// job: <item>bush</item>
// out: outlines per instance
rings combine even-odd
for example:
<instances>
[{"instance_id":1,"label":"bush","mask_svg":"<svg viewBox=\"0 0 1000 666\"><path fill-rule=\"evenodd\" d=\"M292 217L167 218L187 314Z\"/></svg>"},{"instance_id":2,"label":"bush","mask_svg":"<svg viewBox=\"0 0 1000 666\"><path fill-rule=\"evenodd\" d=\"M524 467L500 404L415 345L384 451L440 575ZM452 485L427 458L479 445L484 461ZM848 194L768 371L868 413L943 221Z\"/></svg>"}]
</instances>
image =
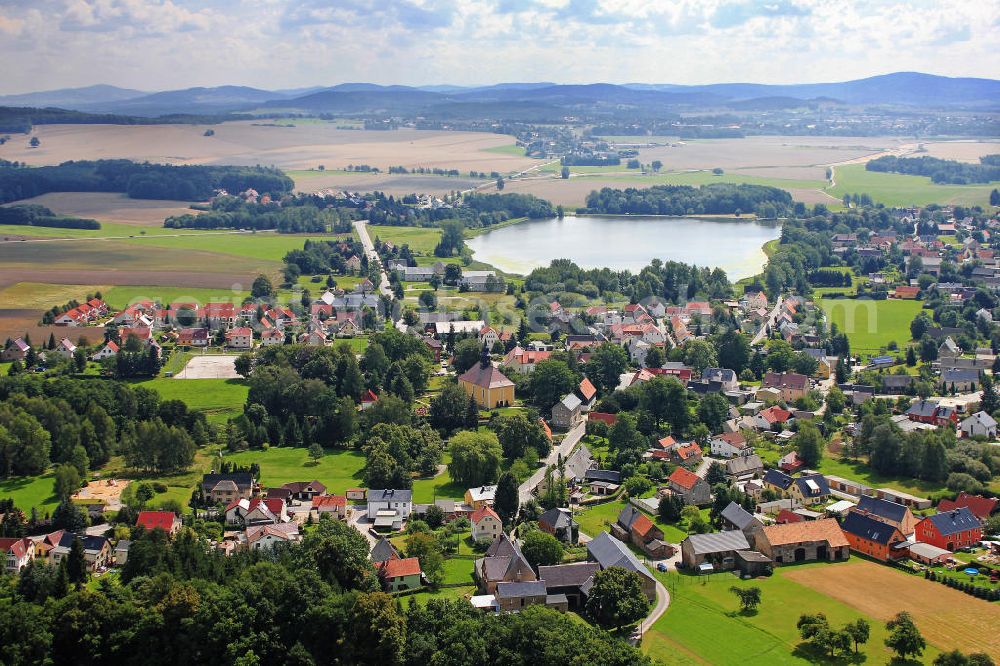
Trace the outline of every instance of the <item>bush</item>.
<instances>
[{"instance_id":1,"label":"bush","mask_svg":"<svg viewBox=\"0 0 1000 666\"><path fill-rule=\"evenodd\" d=\"M162 494L167 492L168 486L164 483L159 481L155 481L151 483L151 484L154 491L158 494Z\"/></svg>"}]
</instances>

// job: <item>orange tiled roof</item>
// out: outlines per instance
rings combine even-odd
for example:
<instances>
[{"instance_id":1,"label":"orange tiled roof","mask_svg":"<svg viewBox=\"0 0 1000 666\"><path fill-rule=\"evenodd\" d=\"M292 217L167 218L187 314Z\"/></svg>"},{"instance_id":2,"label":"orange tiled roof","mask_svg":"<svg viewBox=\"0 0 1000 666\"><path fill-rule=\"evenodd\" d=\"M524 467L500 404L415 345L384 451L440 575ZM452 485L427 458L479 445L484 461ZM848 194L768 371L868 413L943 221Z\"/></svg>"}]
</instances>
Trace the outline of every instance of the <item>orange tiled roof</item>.
<instances>
[{"instance_id":1,"label":"orange tiled roof","mask_svg":"<svg viewBox=\"0 0 1000 666\"><path fill-rule=\"evenodd\" d=\"M776 546L788 545L805 542L827 541L830 547L848 546L849 544L838 523L835 519L822 519L818 520L771 525L764 528L765 535L771 545Z\"/></svg>"}]
</instances>

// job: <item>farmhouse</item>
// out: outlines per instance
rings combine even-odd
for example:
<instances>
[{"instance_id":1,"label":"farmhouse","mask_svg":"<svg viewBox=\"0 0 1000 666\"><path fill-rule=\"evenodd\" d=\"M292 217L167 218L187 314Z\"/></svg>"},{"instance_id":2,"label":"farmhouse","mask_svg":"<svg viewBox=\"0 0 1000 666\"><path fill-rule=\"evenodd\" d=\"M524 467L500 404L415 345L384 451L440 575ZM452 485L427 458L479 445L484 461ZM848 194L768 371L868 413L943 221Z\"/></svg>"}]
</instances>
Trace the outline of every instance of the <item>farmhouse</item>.
<instances>
[{"instance_id":1,"label":"farmhouse","mask_svg":"<svg viewBox=\"0 0 1000 666\"><path fill-rule=\"evenodd\" d=\"M777 563L787 563L818 560L829 561L848 560L850 545L835 518L822 519L764 526L763 537L759 542L761 552L771 558Z\"/></svg>"},{"instance_id":2,"label":"farmhouse","mask_svg":"<svg viewBox=\"0 0 1000 666\"><path fill-rule=\"evenodd\" d=\"M911 535L915 532L916 521L910 509L906 506L886 500L863 495L858 498L858 505L850 511L868 515L870 517L893 526L899 530L905 537Z\"/></svg>"},{"instance_id":3,"label":"farmhouse","mask_svg":"<svg viewBox=\"0 0 1000 666\"><path fill-rule=\"evenodd\" d=\"M758 455L753 454L748 456L742 456L730 459L725 462L725 470L727 478L736 481L743 481L763 475L763 463Z\"/></svg>"},{"instance_id":4,"label":"farmhouse","mask_svg":"<svg viewBox=\"0 0 1000 666\"><path fill-rule=\"evenodd\" d=\"M506 612L516 612L526 607L536 605L550 605L555 608L567 603L566 597L562 595L554 595L550 598L547 592L545 581L540 580L521 582L501 582L497 584L495 595L499 609Z\"/></svg>"},{"instance_id":5,"label":"farmhouse","mask_svg":"<svg viewBox=\"0 0 1000 666\"><path fill-rule=\"evenodd\" d=\"M600 565L595 562L576 562L549 566L539 566L538 571L539 579L544 582L546 590L549 595L564 595L567 599L568 608L579 608L583 606L586 598L582 590L600 569Z\"/></svg>"},{"instance_id":6,"label":"farmhouse","mask_svg":"<svg viewBox=\"0 0 1000 666\"><path fill-rule=\"evenodd\" d=\"M691 534L681 542L682 561L685 567L692 569L702 568L707 563L713 570L732 570L736 565L736 551L750 551L751 547L744 533L739 529L719 532L704 534Z\"/></svg>"},{"instance_id":7,"label":"farmhouse","mask_svg":"<svg viewBox=\"0 0 1000 666\"><path fill-rule=\"evenodd\" d=\"M500 536L493 542L487 550L484 557L476 560L474 567L474 575L481 589L488 594L494 594L498 583L505 582L520 582L537 580L536 575L516 544L510 538L507 534L501 532Z\"/></svg>"},{"instance_id":8,"label":"farmhouse","mask_svg":"<svg viewBox=\"0 0 1000 666\"><path fill-rule=\"evenodd\" d=\"M650 557L656 559L663 559L671 556L674 551L673 546L663 541L664 535L661 529L656 526L649 517L644 514L632 505L626 505L619 514L616 523L611 526L612 534L617 538L623 541L629 541L644 552Z\"/></svg>"},{"instance_id":9,"label":"farmhouse","mask_svg":"<svg viewBox=\"0 0 1000 666\"><path fill-rule=\"evenodd\" d=\"M692 472L682 467L677 467L668 479L668 484L671 491L681 497L686 504L700 506L711 502L711 489L706 481Z\"/></svg>"},{"instance_id":10,"label":"farmhouse","mask_svg":"<svg viewBox=\"0 0 1000 666\"><path fill-rule=\"evenodd\" d=\"M588 559L592 562L596 562L602 570L613 566L623 568L639 575L643 592L652 603L656 598L656 581L645 566L641 563L627 546L607 532L603 532L587 543ZM589 591L589 585L583 591L586 595Z\"/></svg>"},{"instance_id":11,"label":"farmhouse","mask_svg":"<svg viewBox=\"0 0 1000 666\"><path fill-rule=\"evenodd\" d=\"M917 523L916 530L916 539L921 542L926 543L951 551L967 547L981 540L983 533L983 528L978 518L966 507L961 507L945 512L926 517Z\"/></svg>"},{"instance_id":12,"label":"farmhouse","mask_svg":"<svg viewBox=\"0 0 1000 666\"><path fill-rule=\"evenodd\" d=\"M906 556L908 552L905 547L906 538L898 528L893 525L876 519L867 514L851 510L841 524L841 529L848 541L852 550L882 561L897 560Z\"/></svg>"},{"instance_id":13,"label":"farmhouse","mask_svg":"<svg viewBox=\"0 0 1000 666\"><path fill-rule=\"evenodd\" d=\"M722 526L724 530L738 530L744 533L750 546L755 546L757 539L763 531L763 523L737 503L731 501L729 505L721 512L720 516Z\"/></svg>"}]
</instances>

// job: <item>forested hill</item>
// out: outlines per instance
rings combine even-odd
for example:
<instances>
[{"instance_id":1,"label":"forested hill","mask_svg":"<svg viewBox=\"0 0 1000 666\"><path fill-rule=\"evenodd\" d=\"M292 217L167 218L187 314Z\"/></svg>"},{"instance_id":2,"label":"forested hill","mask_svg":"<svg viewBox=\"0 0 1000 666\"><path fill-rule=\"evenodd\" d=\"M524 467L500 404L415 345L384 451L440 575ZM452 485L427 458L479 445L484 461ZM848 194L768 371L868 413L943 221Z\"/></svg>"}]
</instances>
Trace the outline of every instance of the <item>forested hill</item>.
<instances>
[{"instance_id":1,"label":"forested hill","mask_svg":"<svg viewBox=\"0 0 1000 666\"><path fill-rule=\"evenodd\" d=\"M295 182L279 170L263 167L185 165L181 166L132 162L128 160L70 161L56 166L32 168L0 166L0 203L6 203L51 192L67 191L86 192L122 192L135 199L165 199L196 201L208 199L217 188L236 193L252 188L263 194L282 195L292 191Z\"/></svg>"},{"instance_id":2,"label":"forested hill","mask_svg":"<svg viewBox=\"0 0 1000 666\"><path fill-rule=\"evenodd\" d=\"M767 186L740 184L715 183L698 187L665 185L642 189L634 188L621 189L603 188L599 191L593 191L587 198L586 212L607 214L686 215L712 214L717 215L737 215L755 212L759 217L772 218L787 215L793 204L791 194L781 189Z\"/></svg>"},{"instance_id":3,"label":"forested hill","mask_svg":"<svg viewBox=\"0 0 1000 666\"><path fill-rule=\"evenodd\" d=\"M217 124L225 121L253 119L251 116L227 113L211 114L173 114L154 117L141 117L116 113L100 113L84 112L54 108L44 108L0 106L0 133L28 133L35 125L68 124L153 125L158 124Z\"/></svg>"}]
</instances>

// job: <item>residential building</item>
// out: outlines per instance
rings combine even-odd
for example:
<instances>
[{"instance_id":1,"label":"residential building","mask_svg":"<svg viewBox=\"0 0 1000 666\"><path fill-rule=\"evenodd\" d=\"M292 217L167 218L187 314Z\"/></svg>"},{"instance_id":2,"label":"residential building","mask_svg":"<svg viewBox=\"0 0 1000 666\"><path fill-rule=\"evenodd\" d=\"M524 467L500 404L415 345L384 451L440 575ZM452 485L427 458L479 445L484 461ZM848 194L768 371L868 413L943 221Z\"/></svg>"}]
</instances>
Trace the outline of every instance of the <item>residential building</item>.
<instances>
[{"instance_id":1,"label":"residential building","mask_svg":"<svg viewBox=\"0 0 1000 666\"><path fill-rule=\"evenodd\" d=\"M312 498L311 503L311 510L316 511L318 515L328 515L337 520L346 520L348 516L347 499L345 496L335 495L317 495Z\"/></svg>"},{"instance_id":2,"label":"residential building","mask_svg":"<svg viewBox=\"0 0 1000 666\"><path fill-rule=\"evenodd\" d=\"M588 559L598 564L602 570L615 566L629 570L639 575L643 592L652 603L656 598L656 582L652 575L625 544L608 533L603 531L587 543ZM582 590L585 595L589 592L589 585Z\"/></svg>"},{"instance_id":3,"label":"residential building","mask_svg":"<svg viewBox=\"0 0 1000 666\"><path fill-rule=\"evenodd\" d=\"M502 366L513 370L522 374L526 374L532 372L538 363L549 358L553 352L545 351L526 350L517 345L511 351L507 353L502 362Z\"/></svg>"},{"instance_id":4,"label":"residential building","mask_svg":"<svg viewBox=\"0 0 1000 666\"><path fill-rule=\"evenodd\" d=\"M551 412L551 418L553 426L565 429L570 429L582 422L585 417L583 411L583 405L581 400L575 393L569 393L553 406Z\"/></svg>"},{"instance_id":5,"label":"residential building","mask_svg":"<svg viewBox=\"0 0 1000 666\"><path fill-rule=\"evenodd\" d=\"M206 328L183 328L178 333L177 344L181 346L200 347L207 347L210 342L210 331Z\"/></svg>"},{"instance_id":6,"label":"residential building","mask_svg":"<svg viewBox=\"0 0 1000 666\"><path fill-rule=\"evenodd\" d=\"M684 566L693 570L730 570L736 567L736 551L750 551L751 547L743 531L739 530L730 530L721 532L702 534L690 534L681 543L681 555Z\"/></svg>"},{"instance_id":7,"label":"residential building","mask_svg":"<svg viewBox=\"0 0 1000 666\"><path fill-rule=\"evenodd\" d=\"M668 485L671 491L681 497L686 504L700 506L711 503L711 488L706 481L692 472L682 467L677 467L668 479Z\"/></svg>"},{"instance_id":8,"label":"residential building","mask_svg":"<svg viewBox=\"0 0 1000 666\"><path fill-rule=\"evenodd\" d=\"M75 353L77 349L77 346L64 337L59 343L54 351L59 356L65 359L73 359Z\"/></svg>"},{"instance_id":9,"label":"residential building","mask_svg":"<svg viewBox=\"0 0 1000 666\"><path fill-rule=\"evenodd\" d=\"M781 398L784 402L789 403L806 396L810 388L810 381L807 376L796 373L781 373L769 372L765 374L762 383L762 387L776 389L780 392Z\"/></svg>"},{"instance_id":10,"label":"residential building","mask_svg":"<svg viewBox=\"0 0 1000 666\"><path fill-rule=\"evenodd\" d=\"M566 545L576 545L579 532L579 526L573 518L573 514L569 509L556 507L546 511L539 516L538 523L539 529L553 535Z\"/></svg>"},{"instance_id":11,"label":"residential building","mask_svg":"<svg viewBox=\"0 0 1000 666\"><path fill-rule=\"evenodd\" d=\"M773 431L779 428L790 420L792 416L791 412L775 405L758 412L753 419L753 424L756 429L763 431Z\"/></svg>"},{"instance_id":12,"label":"residential building","mask_svg":"<svg viewBox=\"0 0 1000 666\"><path fill-rule=\"evenodd\" d=\"M494 594L498 583L505 582L520 582L537 580L535 573L521 552L519 548L504 532L500 535L487 550L483 558L477 559L474 566L474 574L481 589L488 594Z\"/></svg>"},{"instance_id":13,"label":"residential building","mask_svg":"<svg viewBox=\"0 0 1000 666\"><path fill-rule=\"evenodd\" d=\"M858 499L857 506L851 509L851 513L861 513L897 528L905 536L911 535L915 532L916 521L911 511L907 506L883 499L862 495Z\"/></svg>"},{"instance_id":14,"label":"residential building","mask_svg":"<svg viewBox=\"0 0 1000 666\"><path fill-rule=\"evenodd\" d=\"M270 550L280 545L294 543L302 540L299 532L297 523L293 522L276 524L261 524L248 527L241 537L241 544L250 550Z\"/></svg>"},{"instance_id":15,"label":"residential building","mask_svg":"<svg viewBox=\"0 0 1000 666\"><path fill-rule=\"evenodd\" d=\"M289 490L293 499L304 501L311 501L316 496L325 494L326 490L326 486L317 480L313 480L308 482L302 481L285 483L282 487Z\"/></svg>"},{"instance_id":16,"label":"residential building","mask_svg":"<svg viewBox=\"0 0 1000 666\"><path fill-rule=\"evenodd\" d=\"M611 526L612 535L621 540L630 542L650 557L654 559L665 559L673 555L674 549L670 544L664 541L664 535L662 530L654 524L652 520L633 505L628 504L620 511L616 523Z\"/></svg>"},{"instance_id":17,"label":"residential building","mask_svg":"<svg viewBox=\"0 0 1000 666\"><path fill-rule=\"evenodd\" d=\"M30 347L22 338L18 337L12 341L10 345L5 348L0 355L0 360L5 361L13 361L18 360L23 361L26 357Z\"/></svg>"},{"instance_id":18,"label":"residential building","mask_svg":"<svg viewBox=\"0 0 1000 666\"><path fill-rule=\"evenodd\" d=\"M830 489L825 477L821 474L816 473L801 476L794 479L794 483L788 488L788 494L793 498L799 500L803 504L807 506L825 502L829 499L830 493Z\"/></svg>"},{"instance_id":19,"label":"residential building","mask_svg":"<svg viewBox=\"0 0 1000 666\"><path fill-rule=\"evenodd\" d=\"M369 520L373 521L375 530L390 530L397 531L402 528L402 522L407 519L412 511L412 491L397 489L370 489L367 494L368 503L367 508L367 516Z\"/></svg>"},{"instance_id":20,"label":"residential building","mask_svg":"<svg viewBox=\"0 0 1000 666\"><path fill-rule=\"evenodd\" d=\"M1000 502L997 498L989 498L978 495L972 495L963 491L959 493L954 500L946 498L941 500L938 505L937 509L939 513L947 512L957 508L966 508L970 511L983 523L987 521L993 512L995 512Z\"/></svg>"},{"instance_id":21,"label":"residential building","mask_svg":"<svg viewBox=\"0 0 1000 666\"><path fill-rule=\"evenodd\" d=\"M720 515L722 526L724 530L738 530L744 533L751 547L755 547L756 541L763 530L763 523L752 514L747 511L741 506L735 502L730 502Z\"/></svg>"},{"instance_id":22,"label":"residential building","mask_svg":"<svg viewBox=\"0 0 1000 666\"><path fill-rule=\"evenodd\" d=\"M730 480L737 481L742 481L761 476L764 472L763 462L758 455L754 454L747 456L741 456L729 459L724 464L726 475Z\"/></svg>"},{"instance_id":23,"label":"residential building","mask_svg":"<svg viewBox=\"0 0 1000 666\"><path fill-rule=\"evenodd\" d=\"M850 511L841 524L841 529L850 545L851 550L855 551L884 562L898 560L907 557L906 538L898 528L893 525L881 521L861 512Z\"/></svg>"},{"instance_id":24,"label":"residential building","mask_svg":"<svg viewBox=\"0 0 1000 666\"><path fill-rule=\"evenodd\" d=\"M921 423L925 423L939 427L944 426L954 426L958 421L957 413L954 408L939 405L939 403L921 399L914 401L906 413L909 420Z\"/></svg>"},{"instance_id":25,"label":"residential building","mask_svg":"<svg viewBox=\"0 0 1000 666\"><path fill-rule=\"evenodd\" d=\"M141 511L138 515L136 525L142 527L147 530L161 529L170 536L174 536L179 531L182 526L182 521L176 514L171 511Z\"/></svg>"},{"instance_id":26,"label":"residential building","mask_svg":"<svg viewBox=\"0 0 1000 666\"><path fill-rule=\"evenodd\" d=\"M778 460L778 469L788 474L791 474L797 471L804 466L804 462L799 457L797 451L792 451Z\"/></svg>"},{"instance_id":27,"label":"residential building","mask_svg":"<svg viewBox=\"0 0 1000 666\"><path fill-rule=\"evenodd\" d=\"M584 605L587 596L581 591L588 583L600 569L600 565L595 562L576 562L549 566L539 566L538 571L539 580L544 581L547 595L564 595L567 599L568 607L572 609L581 609Z\"/></svg>"},{"instance_id":28,"label":"residential building","mask_svg":"<svg viewBox=\"0 0 1000 666\"><path fill-rule=\"evenodd\" d=\"M502 521L496 512L489 506L484 506L472 512L471 521L471 531L473 540L487 539L492 542L498 538L503 531Z\"/></svg>"},{"instance_id":29,"label":"residential building","mask_svg":"<svg viewBox=\"0 0 1000 666\"><path fill-rule=\"evenodd\" d=\"M109 340L96 352L90 356L90 360L99 362L107 358L115 357L119 351L119 346L113 341Z\"/></svg>"},{"instance_id":30,"label":"residential building","mask_svg":"<svg viewBox=\"0 0 1000 666\"><path fill-rule=\"evenodd\" d=\"M983 533L982 525L978 518L966 507L959 507L948 511L923 518L917 524L915 533L917 541L927 543L952 552L958 549L967 547L981 540Z\"/></svg>"},{"instance_id":31,"label":"residential building","mask_svg":"<svg viewBox=\"0 0 1000 666\"><path fill-rule=\"evenodd\" d=\"M65 531L60 534L60 539L51 551L50 558L55 563L59 563L64 557L68 556L74 540L79 538L84 550L84 554L88 569L92 572L105 568L110 564L111 552L110 543L108 539L102 536L96 536L84 534L78 535Z\"/></svg>"},{"instance_id":32,"label":"residential building","mask_svg":"<svg viewBox=\"0 0 1000 666\"><path fill-rule=\"evenodd\" d=\"M764 473L763 482L765 489L769 489L778 493L783 497L788 495L791 487L794 483L794 479L790 476L778 470L773 469L769 469Z\"/></svg>"},{"instance_id":33,"label":"residential building","mask_svg":"<svg viewBox=\"0 0 1000 666\"><path fill-rule=\"evenodd\" d=\"M402 559L389 559L381 562L376 565L389 592L396 592L419 588L422 583L422 573L419 560L414 557Z\"/></svg>"},{"instance_id":34,"label":"residential building","mask_svg":"<svg viewBox=\"0 0 1000 666\"><path fill-rule=\"evenodd\" d=\"M765 526L762 539L758 540L758 545L761 552L779 564L806 561L837 561L850 559L850 545L835 518L818 519Z\"/></svg>"},{"instance_id":35,"label":"residential building","mask_svg":"<svg viewBox=\"0 0 1000 666\"><path fill-rule=\"evenodd\" d=\"M979 411L967 417L959 423L959 427L962 437L974 437L979 436L993 439L997 439L997 421L984 411Z\"/></svg>"},{"instance_id":36,"label":"residential building","mask_svg":"<svg viewBox=\"0 0 1000 666\"><path fill-rule=\"evenodd\" d=\"M494 503L497 485L485 485L483 486L467 489L464 496L464 502L475 509L480 509L486 507L491 507Z\"/></svg>"},{"instance_id":37,"label":"residential building","mask_svg":"<svg viewBox=\"0 0 1000 666\"><path fill-rule=\"evenodd\" d=\"M621 482L621 475L620 471L614 470L606 470L594 468L589 468L584 473L584 483L588 485L591 493L595 495L613 495L619 490Z\"/></svg>"},{"instance_id":38,"label":"residential building","mask_svg":"<svg viewBox=\"0 0 1000 666\"><path fill-rule=\"evenodd\" d=\"M23 570L35 557L35 548L31 539L24 537L19 538L7 537L5 538L0 538L0 552L4 557L4 568L8 573L16 574Z\"/></svg>"},{"instance_id":39,"label":"residential building","mask_svg":"<svg viewBox=\"0 0 1000 666\"><path fill-rule=\"evenodd\" d=\"M713 437L710 442L710 451L712 456L723 458L731 458L741 456L748 456L754 454L754 448L750 446L742 432L735 432L723 433Z\"/></svg>"},{"instance_id":40,"label":"residential building","mask_svg":"<svg viewBox=\"0 0 1000 666\"><path fill-rule=\"evenodd\" d=\"M286 505L283 500L276 498L267 499L263 498L254 498L250 499L240 498L232 501L225 509L225 515L226 523L230 525L246 526L268 524L276 524L282 522L287 518Z\"/></svg>"},{"instance_id":41,"label":"residential building","mask_svg":"<svg viewBox=\"0 0 1000 666\"><path fill-rule=\"evenodd\" d=\"M212 473L203 475L201 486L202 493L212 502L226 504L238 498L249 498L253 495L255 488L255 481L251 472L236 472L221 474Z\"/></svg>"},{"instance_id":42,"label":"residential building","mask_svg":"<svg viewBox=\"0 0 1000 666\"><path fill-rule=\"evenodd\" d=\"M393 559L400 559L400 555L389 539L383 536L376 543L372 548L370 555L371 562L378 564Z\"/></svg>"}]
</instances>

